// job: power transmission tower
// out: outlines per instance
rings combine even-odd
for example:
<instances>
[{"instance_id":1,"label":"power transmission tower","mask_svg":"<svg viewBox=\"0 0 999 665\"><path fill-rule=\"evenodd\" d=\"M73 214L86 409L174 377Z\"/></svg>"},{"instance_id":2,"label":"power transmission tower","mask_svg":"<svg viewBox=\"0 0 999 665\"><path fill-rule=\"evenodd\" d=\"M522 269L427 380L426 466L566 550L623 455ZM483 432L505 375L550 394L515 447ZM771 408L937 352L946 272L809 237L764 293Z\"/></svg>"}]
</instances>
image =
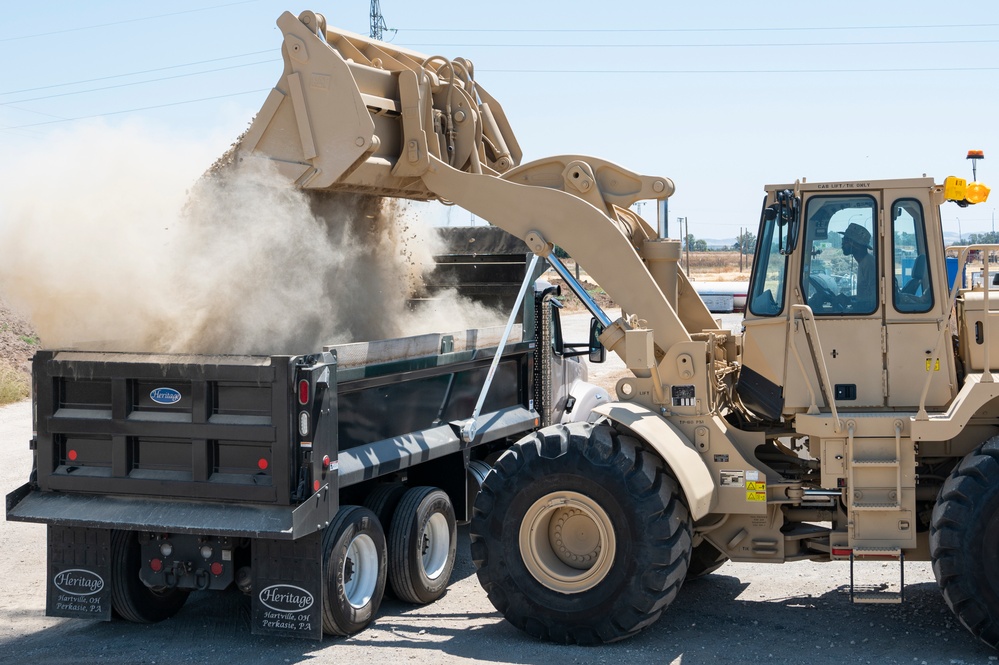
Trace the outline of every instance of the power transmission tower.
<instances>
[{"instance_id":1,"label":"power transmission tower","mask_svg":"<svg viewBox=\"0 0 999 665\"><path fill-rule=\"evenodd\" d=\"M386 31L390 31L394 34L396 31L388 28L380 7L380 0L371 0L370 9L370 26L369 37L383 42L383 35Z\"/></svg>"}]
</instances>

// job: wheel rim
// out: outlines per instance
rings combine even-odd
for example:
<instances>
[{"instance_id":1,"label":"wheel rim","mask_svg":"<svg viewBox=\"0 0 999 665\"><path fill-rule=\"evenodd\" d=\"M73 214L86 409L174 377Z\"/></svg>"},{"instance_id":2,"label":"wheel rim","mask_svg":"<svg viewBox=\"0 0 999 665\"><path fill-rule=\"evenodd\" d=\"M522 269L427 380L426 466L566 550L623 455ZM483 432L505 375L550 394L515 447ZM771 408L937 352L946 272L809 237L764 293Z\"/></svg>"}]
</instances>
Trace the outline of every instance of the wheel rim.
<instances>
[{"instance_id":1,"label":"wheel rim","mask_svg":"<svg viewBox=\"0 0 999 665\"><path fill-rule=\"evenodd\" d=\"M360 609L369 603L377 585L379 567L377 549L371 537L365 534L360 534L349 543L342 567L344 594L349 604L356 609Z\"/></svg>"},{"instance_id":2,"label":"wheel rim","mask_svg":"<svg viewBox=\"0 0 999 665\"><path fill-rule=\"evenodd\" d=\"M436 512L430 518L424 528L421 537L421 560L424 572L429 579L433 580L438 578L443 573L449 557L450 543L450 531L446 517L442 513Z\"/></svg>"},{"instance_id":3,"label":"wheel rim","mask_svg":"<svg viewBox=\"0 0 999 665\"><path fill-rule=\"evenodd\" d=\"M590 497L574 492L558 492L543 496L528 509L521 523L519 538L521 556L528 571L539 582L550 589L563 593L580 593L592 588L601 582L611 569L616 549L616 541L612 524L606 511Z\"/></svg>"}]
</instances>

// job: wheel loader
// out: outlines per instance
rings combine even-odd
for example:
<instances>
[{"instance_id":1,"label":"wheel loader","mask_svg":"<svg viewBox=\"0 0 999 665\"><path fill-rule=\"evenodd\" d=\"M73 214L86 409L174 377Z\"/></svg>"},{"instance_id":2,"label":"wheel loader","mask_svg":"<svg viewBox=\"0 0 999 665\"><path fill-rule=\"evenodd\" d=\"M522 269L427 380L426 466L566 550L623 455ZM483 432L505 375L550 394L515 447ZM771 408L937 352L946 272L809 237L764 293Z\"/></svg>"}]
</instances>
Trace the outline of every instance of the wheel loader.
<instances>
[{"instance_id":1,"label":"wheel loader","mask_svg":"<svg viewBox=\"0 0 999 665\"><path fill-rule=\"evenodd\" d=\"M992 371L991 340L999 340L999 307L993 310L988 262L981 285L966 289L946 258L952 254L960 267L971 250L995 251L999 246L945 247L939 206L980 202L988 188L956 178L787 183L766 187L742 333L721 329L679 268L680 243L659 236L631 207L638 201L667 199L675 190L671 178L635 173L604 159L573 154L526 162L502 107L478 81L471 61L426 55L333 28L315 11L280 16L284 71L248 129L223 161L232 168L273 168L302 191L351 192L455 204L523 240L535 255L544 258L594 315L593 334L631 370L616 386L616 399L596 406L585 422L547 425L474 465L481 483L470 524L472 558L489 600L512 624L537 637L555 642L589 644L621 640L654 623L675 599L685 580L709 574L726 562L844 561L861 579L865 563L888 560L900 570L898 589L872 589L851 580L850 593L856 602L901 602L904 562L930 560L945 599L973 636L999 647L999 382ZM623 310L615 319L597 305L555 254L556 245L572 256Z\"/></svg>"},{"instance_id":2,"label":"wheel loader","mask_svg":"<svg viewBox=\"0 0 999 665\"><path fill-rule=\"evenodd\" d=\"M499 102L478 82L471 61L427 56L329 27L321 13L280 16L285 71L230 157L236 166L266 162L304 190L348 191L453 203L518 237L553 268L592 312L600 343L623 359L631 373L616 384L616 400L595 407L587 421L543 427L489 461L471 518L471 548L479 580L496 608L513 624L534 636L558 642L590 644L620 640L648 627L669 607L685 580L708 574L726 562L849 561L855 602L901 602L904 562L930 560L947 603L976 638L999 647L999 384L992 371L991 342L999 339L999 307L992 309L988 262L981 285L968 289L948 267L992 246L945 248L939 206L975 204L987 198L988 187L956 178L791 183L767 186L741 334L720 328L679 268L680 242L663 238L631 208L637 201L669 198L675 187L670 178L635 173L604 159L568 154L522 163L522 151ZM555 245L574 257L623 310L616 320L600 309L555 255ZM886 590L858 584L866 563L886 560L899 568L900 585Z\"/></svg>"}]
</instances>

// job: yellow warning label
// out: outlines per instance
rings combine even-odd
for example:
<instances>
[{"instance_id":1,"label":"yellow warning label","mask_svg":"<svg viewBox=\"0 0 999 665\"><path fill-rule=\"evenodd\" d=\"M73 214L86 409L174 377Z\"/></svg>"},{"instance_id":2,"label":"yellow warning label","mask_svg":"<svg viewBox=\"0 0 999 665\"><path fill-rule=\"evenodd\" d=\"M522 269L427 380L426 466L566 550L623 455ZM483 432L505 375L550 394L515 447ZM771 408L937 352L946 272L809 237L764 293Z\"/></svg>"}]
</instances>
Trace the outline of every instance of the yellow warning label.
<instances>
[{"instance_id":1,"label":"yellow warning label","mask_svg":"<svg viewBox=\"0 0 999 665\"><path fill-rule=\"evenodd\" d=\"M745 486L746 490L746 500L752 502L766 502L766 481L747 481Z\"/></svg>"},{"instance_id":2,"label":"yellow warning label","mask_svg":"<svg viewBox=\"0 0 999 665\"><path fill-rule=\"evenodd\" d=\"M936 359L934 365L934 360L929 358L925 360L925 367L927 372L931 371L931 366L933 371L940 371L940 360Z\"/></svg>"}]
</instances>

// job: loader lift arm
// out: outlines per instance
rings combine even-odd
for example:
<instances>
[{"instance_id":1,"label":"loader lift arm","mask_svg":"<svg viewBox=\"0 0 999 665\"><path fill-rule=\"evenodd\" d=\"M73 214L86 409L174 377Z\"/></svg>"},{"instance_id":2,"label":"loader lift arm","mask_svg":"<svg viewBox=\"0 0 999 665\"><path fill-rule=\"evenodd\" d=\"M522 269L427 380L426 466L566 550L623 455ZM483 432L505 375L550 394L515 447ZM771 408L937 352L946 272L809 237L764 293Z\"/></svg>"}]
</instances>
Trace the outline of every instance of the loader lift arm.
<instances>
[{"instance_id":1,"label":"loader lift arm","mask_svg":"<svg viewBox=\"0 0 999 665\"><path fill-rule=\"evenodd\" d=\"M455 204L526 241L534 253L547 258L556 244L572 255L624 310L653 332L659 356L675 343L691 340L690 332L715 329L715 323L700 299L686 297L681 318L674 290L693 292L683 273L658 282L645 264L659 242L651 226L627 208L638 200L669 198L675 189L669 178L639 175L604 160L578 156L551 157L518 166L522 153L500 105L475 81L473 65L466 60L428 56L328 27L323 16L307 10L297 17L287 12L276 21L283 34L284 72L251 125L234 148L235 161L242 163L264 159L303 190L349 191L420 200L438 199ZM628 326L621 320L602 336L606 346L624 356L623 332Z\"/></svg>"}]
</instances>

